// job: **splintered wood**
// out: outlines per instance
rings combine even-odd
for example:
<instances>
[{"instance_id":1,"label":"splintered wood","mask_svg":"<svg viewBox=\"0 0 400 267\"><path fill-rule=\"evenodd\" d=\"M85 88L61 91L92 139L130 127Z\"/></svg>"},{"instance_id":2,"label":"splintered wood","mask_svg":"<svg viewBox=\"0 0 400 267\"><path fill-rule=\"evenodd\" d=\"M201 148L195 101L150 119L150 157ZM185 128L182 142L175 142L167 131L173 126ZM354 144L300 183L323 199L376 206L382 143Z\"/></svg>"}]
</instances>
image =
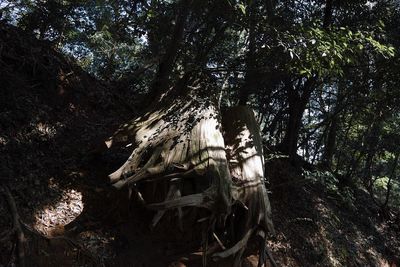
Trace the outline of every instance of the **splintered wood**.
<instances>
[{"instance_id":1,"label":"splintered wood","mask_svg":"<svg viewBox=\"0 0 400 267\"><path fill-rule=\"evenodd\" d=\"M241 240L229 249L215 254L214 257L219 257L224 258L235 254L235 266L240 266L241 258L250 237L258 231L263 239L265 238L264 232L268 231L273 234L274 229L271 217L271 209L264 179L264 162L261 137L259 132L259 128L256 122L253 111L245 106L237 106L239 107L230 108L223 112L222 121L224 132L226 150L232 182L232 195L234 202L240 203L243 207L246 215L242 218L240 227L244 234ZM259 251L263 251L262 247Z\"/></svg>"},{"instance_id":2,"label":"splintered wood","mask_svg":"<svg viewBox=\"0 0 400 267\"><path fill-rule=\"evenodd\" d=\"M245 205L247 211L250 215L246 224L246 229L250 229L253 225L260 225L270 232L274 232L273 224L271 218L271 209L265 184L264 177L264 162L261 137L259 132L259 128L256 122L253 111L247 107L243 106L239 106L226 110L223 114L223 127L225 134L225 142L230 172L233 183L233 196L235 200L240 202Z\"/></svg>"},{"instance_id":3,"label":"splintered wood","mask_svg":"<svg viewBox=\"0 0 400 267\"><path fill-rule=\"evenodd\" d=\"M198 87L191 87L190 93L177 95L166 99L143 116L124 125L107 143L111 145L131 144L133 148L132 154L120 168L110 175L110 180L117 189L128 186L134 187L139 184L153 186L162 185L167 187L162 194L164 201L154 201L155 196L143 195L148 208L158 210L152 222L152 226L158 224L167 209L177 209L179 220L185 220L181 208L188 206L202 208L210 211L208 222L209 235L215 234L213 229L216 222L226 224L228 220L232 220L234 210L243 209L245 215L239 222L240 232L243 232L239 238L223 237L228 241L227 248L222 245L221 250L213 255L214 259L235 256L235 265L240 264L240 259L249 239L259 231L274 233L271 217L271 211L264 179L264 167L261 138L252 110L246 107L232 108L221 114L216 99L212 99L211 94Z\"/></svg>"}]
</instances>

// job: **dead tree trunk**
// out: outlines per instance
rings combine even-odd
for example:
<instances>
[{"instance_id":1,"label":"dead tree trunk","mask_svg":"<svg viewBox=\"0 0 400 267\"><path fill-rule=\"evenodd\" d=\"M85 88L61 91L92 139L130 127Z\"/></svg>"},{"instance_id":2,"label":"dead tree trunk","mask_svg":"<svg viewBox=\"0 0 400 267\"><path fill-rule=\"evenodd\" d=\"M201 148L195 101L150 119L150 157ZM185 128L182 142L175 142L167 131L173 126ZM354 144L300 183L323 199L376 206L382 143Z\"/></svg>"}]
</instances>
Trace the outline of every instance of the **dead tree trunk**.
<instances>
[{"instance_id":1,"label":"dead tree trunk","mask_svg":"<svg viewBox=\"0 0 400 267\"><path fill-rule=\"evenodd\" d=\"M257 234L263 235L267 232L273 233L270 205L264 182L264 166L260 134L253 112L246 107L238 107L222 113L218 106L218 91L208 86L208 82L200 82L191 78L187 84L183 82L166 92L160 103L155 103L150 112L124 125L106 144L110 145L131 143L134 149L130 157L120 168L109 176L115 188L134 187L141 183L155 187L167 184L169 188L163 197L163 202L155 201L159 196L146 195L136 188L149 209L157 210L152 225L157 224L166 210L177 209L179 220L183 220L181 209L185 207L195 207L207 210L209 214L207 228L210 236L215 235L214 225L224 226L234 224L236 236L220 236L227 248L221 245L221 250L212 255L213 259L234 257L236 266L240 266L242 254L249 239ZM239 220L232 215L240 209L243 215ZM207 81L202 76L201 81Z\"/></svg>"}]
</instances>

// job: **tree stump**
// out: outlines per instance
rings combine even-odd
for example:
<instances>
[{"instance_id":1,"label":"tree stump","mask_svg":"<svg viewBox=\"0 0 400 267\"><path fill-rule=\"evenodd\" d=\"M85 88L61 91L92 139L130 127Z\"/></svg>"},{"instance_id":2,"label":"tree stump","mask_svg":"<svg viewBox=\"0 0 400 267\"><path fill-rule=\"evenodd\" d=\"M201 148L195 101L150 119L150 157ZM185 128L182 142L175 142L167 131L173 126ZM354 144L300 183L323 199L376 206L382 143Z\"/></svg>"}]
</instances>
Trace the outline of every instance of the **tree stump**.
<instances>
[{"instance_id":1,"label":"tree stump","mask_svg":"<svg viewBox=\"0 0 400 267\"><path fill-rule=\"evenodd\" d=\"M181 209L185 207L195 207L207 210L209 214L206 238L213 235L222 248L211 256L216 259L234 256L236 266L240 265L242 255L250 238L260 232L273 232L270 206L264 180L264 166L261 139L253 111L245 106L234 107L222 112L218 105L217 90L198 80L180 84L166 92L159 102L155 103L146 114L124 125L106 142L108 146L129 144L133 147L133 152L126 162L117 170L109 176L114 188L133 187L149 208L157 211L152 222L153 227L160 221L166 210L177 209L180 222L185 219ZM225 233L221 238L229 246L225 247L215 232L216 226L224 228L233 225L233 233ZM144 184L154 190L139 190L137 185ZM157 196L146 192L157 192Z\"/></svg>"}]
</instances>

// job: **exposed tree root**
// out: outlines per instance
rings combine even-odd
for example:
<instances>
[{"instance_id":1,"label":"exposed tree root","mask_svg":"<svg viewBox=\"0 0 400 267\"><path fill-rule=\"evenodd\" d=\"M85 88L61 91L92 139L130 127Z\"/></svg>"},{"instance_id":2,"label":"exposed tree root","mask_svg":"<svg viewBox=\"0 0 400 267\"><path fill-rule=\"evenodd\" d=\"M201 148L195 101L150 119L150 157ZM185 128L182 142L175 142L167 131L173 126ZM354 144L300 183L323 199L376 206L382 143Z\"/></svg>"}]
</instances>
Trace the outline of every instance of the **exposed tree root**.
<instances>
[{"instance_id":1,"label":"exposed tree root","mask_svg":"<svg viewBox=\"0 0 400 267\"><path fill-rule=\"evenodd\" d=\"M266 265L267 259L269 260L273 267L278 267L278 266L271 252L266 243L266 235L264 231L259 231L258 234L261 238L260 247L258 267L265 267Z\"/></svg>"},{"instance_id":2,"label":"exposed tree root","mask_svg":"<svg viewBox=\"0 0 400 267\"><path fill-rule=\"evenodd\" d=\"M11 235L15 234L17 241L17 252L18 266L26 266L25 247L27 240L25 236L24 231L25 230L34 235L49 242L53 240L62 240L71 246L75 248L80 252L88 259L96 265L94 266L102 266L102 265L98 258L85 248L77 241L71 238L65 236L61 236L49 237L44 235L26 224L21 220L14 198L11 193L7 186L3 186L1 190L7 201L11 214L13 222L13 228L6 235L2 236L1 241L3 242L7 240Z\"/></svg>"},{"instance_id":3,"label":"exposed tree root","mask_svg":"<svg viewBox=\"0 0 400 267\"><path fill-rule=\"evenodd\" d=\"M79 252L83 254L85 258L86 258L96 266L104 266L98 258L76 240L72 238L63 235L50 237L43 234L32 228L23 222L21 220L21 225L28 231L34 235L49 242L53 240L61 240L65 242L71 246L71 247L76 248Z\"/></svg>"},{"instance_id":4,"label":"exposed tree root","mask_svg":"<svg viewBox=\"0 0 400 267\"><path fill-rule=\"evenodd\" d=\"M17 252L18 262L19 266L23 267L26 266L25 263L25 246L26 240L22 227L21 228L20 218L14 198L11 193L7 186L3 186L2 189L4 195L8 204L12 217L13 221L13 227L11 231L10 232L11 235L14 234L16 235L17 243Z\"/></svg>"}]
</instances>

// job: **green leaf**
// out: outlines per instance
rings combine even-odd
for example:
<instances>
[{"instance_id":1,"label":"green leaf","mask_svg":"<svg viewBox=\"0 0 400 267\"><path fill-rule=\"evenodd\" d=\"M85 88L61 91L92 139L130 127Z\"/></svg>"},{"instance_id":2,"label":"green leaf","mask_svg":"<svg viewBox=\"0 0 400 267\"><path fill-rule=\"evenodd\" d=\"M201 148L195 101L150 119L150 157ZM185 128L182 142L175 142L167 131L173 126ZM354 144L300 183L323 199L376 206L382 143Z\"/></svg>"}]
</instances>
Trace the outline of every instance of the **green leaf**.
<instances>
[{"instance_id":1,"label":"green leaf","mask_svg":"<svg viewBox=\"0 0 400 267\"><path fill-rule=\"evenodd\" d=\"M300 72L300 76L301 75L307 74L309 71L304 69L302 70L300 70L299 74Z\"/></svg>"},{"instance_id":2,"label":"green leaf","mask_svg":"<svg viewBox=\"0 0 400 267\"><path fill-rule=\"evenodd\" d=\"M242 4L238 4L238 6L243 15L246 15L246 7Z\"/></svg>"}]
</instances>

